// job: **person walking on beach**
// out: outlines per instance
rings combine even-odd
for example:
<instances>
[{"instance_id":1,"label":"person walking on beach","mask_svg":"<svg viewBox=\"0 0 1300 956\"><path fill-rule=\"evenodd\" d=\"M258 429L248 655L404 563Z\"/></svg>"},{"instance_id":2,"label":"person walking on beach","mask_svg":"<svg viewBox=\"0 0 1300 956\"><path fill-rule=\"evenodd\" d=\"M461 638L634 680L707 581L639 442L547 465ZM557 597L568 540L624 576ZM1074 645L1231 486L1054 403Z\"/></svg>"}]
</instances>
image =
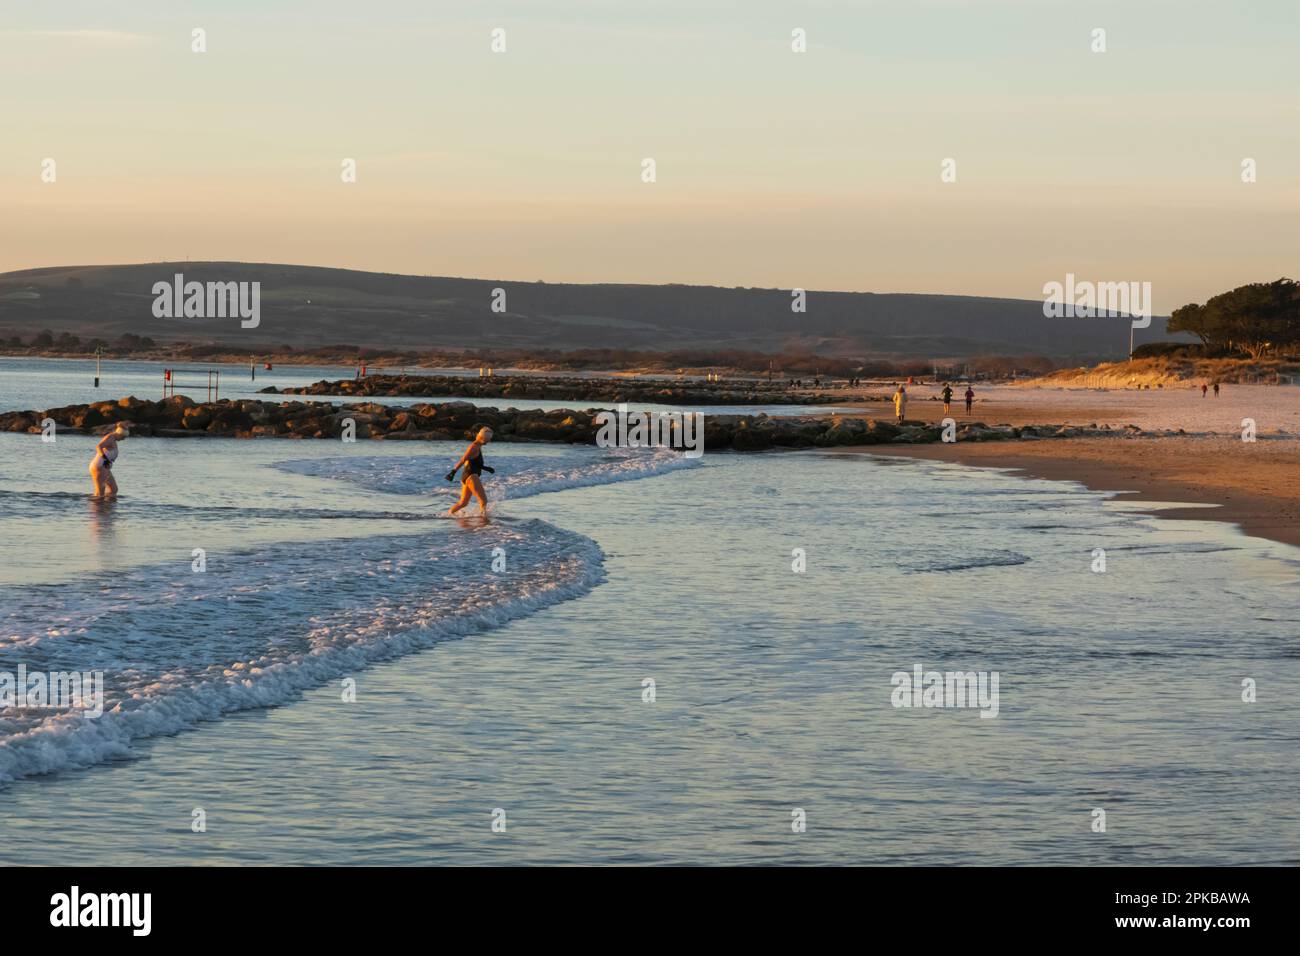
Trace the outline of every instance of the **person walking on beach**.
<instances>
[{"instance_id":1,"label":"person walking on beach","mask_svg":"<svg viewBox=\"0 0 1300 956\"><path fill-rule=\"evenodd\" d=\"M893 401L896 413L896 420L901 424L904 419L907 401L907 394L905 386L900 384L893 396Z\"/></svg>"},{"instance_id":2,"label":"person walking on beach","mask_svg":"<svg viewBox=\"0 0 1300 956\"><path fill-rule=\"evenodd\" d=\"M1213 384L1213 390L1216 398L1219 397L1220 389L1220 383L1216 380Z\"/></svg>"},{"instance_id":3,"label":"person walking on beach","mask_svg":"<svg viewBox=\"0 0 1300 956\"><path fill-rule=\"evenodd\" d=\"M943 402L943 410L946 417L950 412L950 405L953 394L953 390L950 383L946 383L941 394Z\"/></svg>"},{"instance_id":4,"label":"person walking on beach","mask_svg":"<svg viewBox=\"0 0 1300 956\"><path fill-rule=\"evenodd\" d=\"M1207 396L1208 386L1206 383L1202 383L1201 389L1202 391L1202 397L1204 398Z\"/></svg>"},{"instance_id":5,"label":"person walking on beach","mask_svg":"<svg viewBox=\"0 0 1300 956\"><path fill-rule=\"evenodd\" d=\"M124 425L119 423L113 431L104 435L96 445L96 454L88 466L93 486L92 498L115 498L118 493L118 485L112 473L112 465L119 455L118 443L130 434Z\"/></svg>"},{"instance_id":6,"label":"person walking on beach","mask_svg":"<svg viewBox=\"0 0 1300 956\"><path fill-rule=\"evenodd\" d=\"M492 440L493 432L489 427L483 427L453 468L445 477L448 482L453 481L457 470L464 466L459 501L448 510L447 515L454 515L468 504L471 495L477 499L480 507L480 514L487 514L487 502L480 475L485 471L494 474L494 469L484 464L482 450L484 445Z\"/></svg>"},{"instance_id":7,"label":"person walking on beach","mask_svg":"<svg viewBox=\"0 0 1300 956\"><path fill-rule=\"evenodd\" d=\"M970 415L972 411L972 405L975 394L969 384L965 394L966 415Z\"/></svg>"}]
</instances>

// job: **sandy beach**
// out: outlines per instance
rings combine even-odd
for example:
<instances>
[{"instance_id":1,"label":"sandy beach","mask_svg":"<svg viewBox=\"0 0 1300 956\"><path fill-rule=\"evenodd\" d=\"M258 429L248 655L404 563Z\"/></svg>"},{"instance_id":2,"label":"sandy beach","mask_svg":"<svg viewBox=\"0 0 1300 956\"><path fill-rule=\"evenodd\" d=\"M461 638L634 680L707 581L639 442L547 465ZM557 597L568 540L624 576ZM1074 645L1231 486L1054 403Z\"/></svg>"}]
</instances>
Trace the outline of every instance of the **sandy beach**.
<instances>
[{"instance_id":1,"label":"sandy beach","mask_svg":"<svg viewBox=\"0 0 1300 956\"><path fill-rule=\"evenodd\" d=\"M965 388L954 386L953 418L959 423L970 421L1020 426L1029 424L1108 425L1115 430L1137 425L1146 434L1108 438L1076 438L915 445L899 444L833 449L833 453L860 453L955 462L975 466L1017 470L1036 478L1077 481L1093 490L1120 492L1135 501L1184 502L1214 508L1158 509L1163 517L1207 519L1235 522L1248 534L1300 546L1300 505L1295 494L1295 478L1300 462L1300 422L1300 387L1249 385L1224 388L1219 397L1202 397L1198 385L1178 389L1112 390L987 386L976 388L977 402L969 417L959 399ZM945 417L938 386L910 385L906 419L934 423ZM891 418L893 408L872 403L845 409L845 413L870 418ZM1242 421L1249 418L1255 421L1258 441L1242 441Z\"/></svg>"},{"instance_id":2,"label":"sandy beach","mask_svg":"<svg viewBox=\"0 0 1300 956\"><path fill-rule=\"evenodd\" d=\"M969 416L961 399L966 386L953 383L952 417L960 424L967 421L1017 425L1044 423L1077 425L1108 424L1113 428L1134 425L1146 431L1182 430L1190 434L1239 436L1244 418L1254 419L1259 434L1300 435L1300 386L1241 385L1224 387L1219 397L1201 395L1199 384L1188 383L1185 387L1145 390L1110 390L1047 388L1012 385L975 385L976 400ZM908 420L936 423L945 417L939 396L942 385L909 385ZM893 418L893 405L874 401L844 406L843 413L873 418ZM887 397L893 390L870 390L873 395Z\"/></svg>"}]
</instances>

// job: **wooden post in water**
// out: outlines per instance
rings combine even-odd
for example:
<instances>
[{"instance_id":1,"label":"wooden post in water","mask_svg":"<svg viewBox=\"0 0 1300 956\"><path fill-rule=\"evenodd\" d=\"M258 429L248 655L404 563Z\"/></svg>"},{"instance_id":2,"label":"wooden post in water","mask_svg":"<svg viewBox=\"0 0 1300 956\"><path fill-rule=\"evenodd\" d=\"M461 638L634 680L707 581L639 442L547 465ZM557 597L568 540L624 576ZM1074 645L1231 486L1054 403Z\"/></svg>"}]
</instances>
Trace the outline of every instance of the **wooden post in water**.
<instances>
[{"instance_id":1,"label":"wooden post in water","mask_svg":"<svg viewBox=\"0 0 1300 956\"><path fill-rule=\"evenodd\" d=\"M102 347L97 347L95 352L96 360L96 373L94 379L94 387L96 388L100 387Z\"/></svg>"}]
</instances>

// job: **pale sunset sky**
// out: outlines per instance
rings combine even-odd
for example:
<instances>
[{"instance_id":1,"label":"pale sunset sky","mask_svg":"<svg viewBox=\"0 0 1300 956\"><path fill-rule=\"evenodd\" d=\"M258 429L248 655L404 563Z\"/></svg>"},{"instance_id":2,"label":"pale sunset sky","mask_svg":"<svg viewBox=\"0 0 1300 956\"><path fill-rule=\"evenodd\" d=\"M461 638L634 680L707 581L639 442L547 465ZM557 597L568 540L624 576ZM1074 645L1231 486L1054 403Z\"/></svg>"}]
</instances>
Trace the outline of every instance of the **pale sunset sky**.
<instances>
[{"instance_id":1,"label":"pale sunset sky","mask_svg":"<svg viewBox=\"0 0 1300 956\"><path fill-rule=\"evenodd\" d=\"M530 0L455 3L436 0L132 0L0 1L0 271L56 265L194 259L284 262L418 274L547 281L684 283L889 292L934 292L1038 298L1049 280L1150 281L1158 314L1248 281L1300 275L1300 2L1293 0ZM190 52L193 28L206 29L207 53ZM357 183L341 182L343 159L357 160ZM656 160L657 183L641 182L642 159ZM807 53L791 52L793 29L806 30ZM1258 182L1241 182L1244 158L1256 160ZM956 160L957 182L940 182L944 159ZM492 29L505 29L506 53L491 51ZM1105 29L1106 53L1092 53L1093 29ZM57 182L41 182L44 159L55 159Z\"/></svg>"}]
</instances>

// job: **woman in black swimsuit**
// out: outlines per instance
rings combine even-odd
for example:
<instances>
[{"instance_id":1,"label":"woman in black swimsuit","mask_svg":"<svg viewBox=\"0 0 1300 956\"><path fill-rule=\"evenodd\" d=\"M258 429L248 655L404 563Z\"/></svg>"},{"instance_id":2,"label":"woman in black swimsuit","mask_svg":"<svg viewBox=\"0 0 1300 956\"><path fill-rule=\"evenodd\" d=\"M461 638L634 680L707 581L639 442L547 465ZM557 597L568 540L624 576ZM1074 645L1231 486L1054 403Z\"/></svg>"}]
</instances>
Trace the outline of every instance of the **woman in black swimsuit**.
<instances>
[{"instance_id":1,"label":"woman in black swimsuit","mask_svg":"<svg viewBox=\"0 0 1300 956\"><path fill-rule=\"evenodd\" d=\"M446 477L447 482L453 481L457 470L464 466L460 497L458 502L449 509L448 515L456 514L468 504L471 495L479 501L481 515L487 513L487 502L480 477L483 472L494 473L494 469L484 465L482 447L492 439L493 434L490 428L484 427L477 434L474 440L451 471Z\"/></svg>"},{"instance_id":2,"label":"woman in black swimsuit","mask_svg":"<svg viewBox=\"0 0 1300 956\"><path fill-rule=\"evenodd\" d=\"M118 443L127 437L129 433L125 426L119 423L114 430L103 436L97 444L95 450L95 455L89 465L89 471L93 486L92 498L115 498L118 493L117 483L112 473L112 465L119 455Z\"/></svg>"}]
</instances>

